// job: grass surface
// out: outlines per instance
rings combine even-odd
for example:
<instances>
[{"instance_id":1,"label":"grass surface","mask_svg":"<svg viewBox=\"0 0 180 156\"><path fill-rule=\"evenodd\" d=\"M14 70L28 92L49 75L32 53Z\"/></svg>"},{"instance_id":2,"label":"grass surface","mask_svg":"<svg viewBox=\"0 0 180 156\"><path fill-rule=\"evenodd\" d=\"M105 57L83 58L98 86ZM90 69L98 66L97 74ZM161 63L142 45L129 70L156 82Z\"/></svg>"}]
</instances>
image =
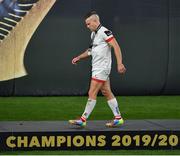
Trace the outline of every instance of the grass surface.
<instances>
[{"instance_id":1,"label":"grass surface","mask_svg":"<svg viewBox=\"0 0 180 156\"><path fill-rule=\"evenodd\" d=\"M52 120L67 120L75 118L81 115L84 110L85 105L88 97L0 97L0 121L15 121L21 120L25 121ZM117 97L122 115L123 115L124 119L180 119L180 96L128 96L124 97ZM104 151L84 151L40 151L4 152L0 152L0 154L61 154L67 155L77 154L75 155L83 154L94 154L101 155L106 154L110 155L115 154L129 154L133 155L138 154L172 154L180 154L180 150L145 150L146 151L138 150L122 150L110 151L112 150ZM95 108L89 120L108 120L113 117L112 113L103 97L99 97Z\"/></svg>"},{"instance_id":2,"label":"grass surface","mask_svg":"<svg viewBox=\"0 0 180 156\"><path fill-rule=\"evenodd\" d=\"M28 120L35 120L33 121L42 120L67 120L81 115L84 110L85 105L88 97L0 97L0 120L3 121ZM124 119L180 119L180 96L128 96L126 97L117 97L122 115L123 115ZM90 115L90 120L108 120L113 117L112 113L104 98L102 97L98 97L97 103L95 108L91 116Z\"/></svg>"}]
</instances>

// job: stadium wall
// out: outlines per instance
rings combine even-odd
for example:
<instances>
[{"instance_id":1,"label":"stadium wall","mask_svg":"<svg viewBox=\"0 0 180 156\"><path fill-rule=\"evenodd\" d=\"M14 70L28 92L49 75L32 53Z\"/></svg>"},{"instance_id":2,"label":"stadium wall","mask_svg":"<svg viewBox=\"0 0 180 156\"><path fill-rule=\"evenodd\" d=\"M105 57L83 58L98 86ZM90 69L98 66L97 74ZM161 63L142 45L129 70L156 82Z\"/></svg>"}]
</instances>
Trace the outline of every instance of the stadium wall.
<instances>
[{"instance_id":1,"label":"stadium wall","mask_svg":"<svg viewBox=\"0 0 180 156\"><path fill-rule=\"evenodd\" d=\"M180 0L174 0L115 0L111 1L97 0L58 0L54 6L43 21L33 36L26 50L24 62L28 75L20 78L7 81L0 82L0 96L24 96L29 95L36 96L59 95L86 95L88 90L91 73L90 59L81 62L75 66L71 64L71 59L89 46L90 40L90 33L86 28L82 17L90 10L96 10L100 15L102 24L111 30L120 44L123 55L123 61L127 68L127 73L123 76L119 75L116 70L116 62L113 56L113 66L111 76L112 89L116 95L147 95L180 94L180 66L179 62L180 54L180 46L179 42L180 38Z\"/></svg>"}]
</instances>

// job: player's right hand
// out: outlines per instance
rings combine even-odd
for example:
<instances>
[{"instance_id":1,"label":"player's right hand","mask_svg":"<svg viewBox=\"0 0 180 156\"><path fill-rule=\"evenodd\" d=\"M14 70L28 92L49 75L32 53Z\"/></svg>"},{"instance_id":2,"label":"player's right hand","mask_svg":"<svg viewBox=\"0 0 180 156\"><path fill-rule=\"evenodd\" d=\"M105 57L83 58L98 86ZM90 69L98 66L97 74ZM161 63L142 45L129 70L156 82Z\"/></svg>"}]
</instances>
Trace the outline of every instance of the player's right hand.
<instances>
[{"instance_id":1,"label":"player's right hand","mask_svg":"<svg viewBox=\"0 0 180 156\"><path fill-rule=\"evenodd\" d=\"M72 64L77 64L77 62L81 59L78 57L76 57L72 59Z\"/></svg>"},{"instance_id":2,"label":"player's right hand","mask_svg":"<svg viewBox=\"0 0 180 156\"><path fill-rule=\"evenodd\" d=\"M118 64L117 69L120 74L125 74L126 70L125 66L123 65L125 64Z\"/></svg>"}]
</instances>

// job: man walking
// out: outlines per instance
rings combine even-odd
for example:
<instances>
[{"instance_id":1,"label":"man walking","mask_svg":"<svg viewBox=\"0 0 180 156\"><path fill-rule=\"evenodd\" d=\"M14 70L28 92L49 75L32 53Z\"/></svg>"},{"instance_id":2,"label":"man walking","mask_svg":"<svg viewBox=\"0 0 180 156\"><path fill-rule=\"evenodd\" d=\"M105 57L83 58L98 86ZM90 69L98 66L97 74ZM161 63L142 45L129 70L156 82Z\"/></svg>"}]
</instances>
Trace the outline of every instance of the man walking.
<instances>
[{"instance_id":1,"label":"man walking","mask_svg":"<svg viewBox=\"0 0 180 156\"><path fill-rule=\"evenodd\" d=\"M104 96L106 97L108 105L109 105L114 115L114 120L111 121L113 122L106 123L106 126L111 127L122 125L124 122L122 118L119 110L118 103L116 99L111 90L109 77L111 69L112 58L111 57L111 46L114 50L114 53L116 58L117 66L117 70L120 74L124 74L126 71L126 69L122 61L122 56L121 51L119 45L116 40L111 31L101 25L100 20L98 15L95 11L91 11L93 12L88 13L85 18L85 22L88 29L92 32L91 35L92 44L91 45L88 49L78 56L72 59L72 64L75 64L81 60L90 56L92 56L92 76L89 90L88 94L89 96L84 112L80 118L81 119L75 120L69 120L70 123L75 125L82 126L82 127L86 126L86 121L94 108L96 104L96 100L98 92L101 91Z\"/></svg>"}]
</instances>

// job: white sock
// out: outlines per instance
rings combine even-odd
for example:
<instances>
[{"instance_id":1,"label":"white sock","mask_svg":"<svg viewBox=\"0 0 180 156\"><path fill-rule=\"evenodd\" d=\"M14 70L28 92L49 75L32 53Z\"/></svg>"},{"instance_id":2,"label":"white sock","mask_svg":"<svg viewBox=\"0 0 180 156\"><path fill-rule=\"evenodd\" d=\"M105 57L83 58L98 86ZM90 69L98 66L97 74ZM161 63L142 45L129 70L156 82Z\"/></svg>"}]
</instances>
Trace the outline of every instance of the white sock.
<instances>
[{"instance_id":1,"label":"white sock","mask_svg":"<svg viewBox=\"0 0 180 156\"><path fill-rule=\"evenodd\" d=\"M96 100L90 99L88 99L85 109L85 110L82 116L83 118L87 119L93 110L96 104Z\"/></svg>"},{"instance_id":2,"label":"white sock","mask_svg":"<svg viewBox=\"0 0 180 156\"><path fill-rule=\"evenodd\" d=\"M108 101L107 102L113 113L115 117L119 117L118 116L120 117L121 115L119 110L118 103L116 99L117 98L114 98Z\"/></svg>"}]
</instances>

